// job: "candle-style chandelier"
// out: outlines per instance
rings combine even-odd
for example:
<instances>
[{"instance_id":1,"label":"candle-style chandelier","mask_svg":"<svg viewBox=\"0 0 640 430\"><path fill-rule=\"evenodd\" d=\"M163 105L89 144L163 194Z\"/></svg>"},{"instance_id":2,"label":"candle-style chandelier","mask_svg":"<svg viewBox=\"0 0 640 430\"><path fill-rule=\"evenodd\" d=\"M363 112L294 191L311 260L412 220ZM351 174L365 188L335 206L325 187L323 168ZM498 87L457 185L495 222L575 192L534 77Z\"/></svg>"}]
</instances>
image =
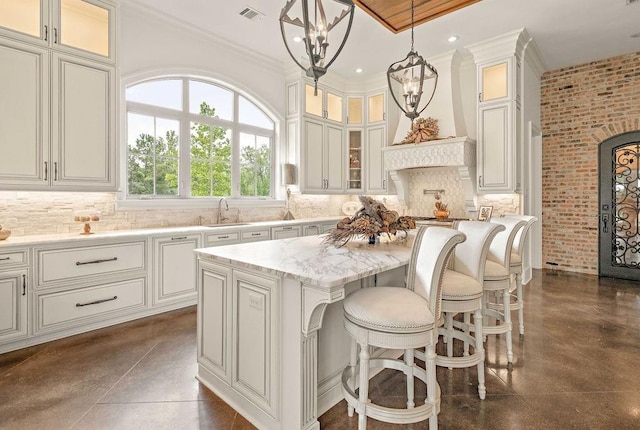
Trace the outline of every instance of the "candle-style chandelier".
<instances>
[{"instance_id":1,"label":"candle-style chandelier","mask_svg":"<svg viewBox=\"0 0 640 430\"><path fill-rule=\"evenodd\" d=\"M282 9L279 20L282 35L287 51L297 65L304 70L308 76L313 78L317 93L317 80L324 75L329 67L335 60L346 42L351 28L354 12L354 4L352 0L289 0ZM292 43L304 43L307 58L309 62L309 67L304 66L294 52ZM329 43L329 36L337 37L338 28L343 31L342 41L337 43ZM330 51L336 48L332 55Z\"/></svg>"},{"instance_id":2,"label":"candle-style chandelier","mask_svg":"<svg viewBox=\"0 0 640 430\"><path fill-rule=\"evenodd\" d=\"M394 63L388 68L387 77L390 92L394 101L404 113L409 118L413 121L416 118L425 110L433 98L437 84L438 76L437 70L415 51L414 46L414 0L411 0L411 49L405 59Z\"/></svg>"}]
</instances>

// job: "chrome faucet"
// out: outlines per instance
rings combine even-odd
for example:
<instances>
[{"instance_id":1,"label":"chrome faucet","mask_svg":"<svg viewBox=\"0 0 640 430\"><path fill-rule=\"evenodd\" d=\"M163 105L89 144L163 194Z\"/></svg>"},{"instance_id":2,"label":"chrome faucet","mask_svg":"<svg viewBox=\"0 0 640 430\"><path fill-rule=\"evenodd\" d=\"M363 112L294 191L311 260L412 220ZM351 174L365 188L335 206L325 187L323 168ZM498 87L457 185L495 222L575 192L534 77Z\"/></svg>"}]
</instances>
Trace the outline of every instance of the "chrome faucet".
<instances>
[{"instance_id":1,"label":"chrome faucet","mask_svg":"<svg viewBox=\"0 0 640 430\"><path fill-rule=\"evenodd\" d=\"M217 220L217 224L220 224L223 220L227 220L229 218L222 216L222 203L224 200L225 206L225 210L227 211L229 210L229 206L227 201L225 197L221 197L219 201L218 206Z\"/></svg>"}]
</instances>

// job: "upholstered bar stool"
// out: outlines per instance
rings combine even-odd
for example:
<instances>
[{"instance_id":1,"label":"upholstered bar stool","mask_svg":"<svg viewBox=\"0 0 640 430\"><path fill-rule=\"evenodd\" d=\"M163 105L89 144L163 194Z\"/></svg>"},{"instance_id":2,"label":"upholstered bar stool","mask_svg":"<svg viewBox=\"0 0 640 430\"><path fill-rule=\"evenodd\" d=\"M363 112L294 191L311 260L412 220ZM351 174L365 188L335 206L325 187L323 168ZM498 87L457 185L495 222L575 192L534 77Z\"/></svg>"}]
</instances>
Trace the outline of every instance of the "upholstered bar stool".
<instances>
[{"instance_id":1,"label":"upholstered bar stool","mask_svg":"<svg viewBox=\"0 0 640 430\"><path fill-rule=\"evenodd\" d=\"M482 317L483 279L487 255L492 239L505 228L500 225L477 221L462 221L454 223L453 227L466 235L466 241L456 246L451 259L443 275L442 310L445 320L444 326L439 328L439 333L446 342L446 355L436 355L436 365L451 368L463 368L477 366L479 398L484 399L486 394L484 371L484 357ZM454 356L453 348L455 338L464 343L463 355ZM454 317L460 313L464 315L464 322L454 321ZM416 357L424 360L424 354L416 350ZM473 317L474 330L470 329L471 314ZM473 353L469 355L469 346L473 347ZM470 331L474 331L474 337L470 337Z\"/></svg>"},{"instance_id":2,"label":"upholstered bar stool","mask_svg":"<svg viewBox=\"0 0 640 430\"><path fill-rule=\"evenodd\" d=\"M351 417L354 410L359 414L358 429L366 430L367 416L383 422L401 424L413 423L429 419L429 430L437 430L437 416L440 406L440 390L436 380L435 349L437 338L437 328L441 319L440 305L442 292L441 280L446 262L456 244L465 240L464 234L453 229L438 227L423 227L417 232L408 269L406 287L374 287L361 289L348 296L344 301L344 326L352 338L351 362L342 373L342 392L348 404L348 412ZM368 401L369 367L382 367L402 371L407 377L407 408L388 408ZM370 358L370 347L404 350L404 360ZM424 405L416 406L414 400L414 377L421 379L428 386ZM425 370L415 365L413 350L420 347L425 347ZM359 383L359 391L356 395L356 375Z\"/></svg>"},{"instance_id":3,"label":"upholstered bar stool","mask_svg":"<svg viewBox=\"0 0 640 430\"><path fill-rule=\"evenodd\" d=\"M530 229L534 223L538 221L538 217L526 215L505 215L505 218L512 218L527 222L516 234L514 241L511 255L510 272L512 279L511 292L513 301L511 303L511 311L518 310L518 320L519 334L524 336L524 301L522 279L522 274L524 269L523 262L523 256L525 245ZM515 298L513 295L515 290Z\"/></svg>"},{"instance_id":4,"label":"upholstered bar stool","mask_svg":"<svg viewBox=\"0 0 640 430\"><path fill-rule=\"evenodd\" d=\"M510 263L513 243L518 230L523 227L526 223L517 219L509 218L491 218L490 222L504 226L505 229L497 234L491 243L487 257L483 279L483 335L490 335L505 334L508 364L513 362L512 335L512 328L510 302ZM492 308L490 299L492 295L502 299L503 306L502 311ZM496 325L489 325L487 317L492 317L496 319Z\"/></svg>"}]
</instances>

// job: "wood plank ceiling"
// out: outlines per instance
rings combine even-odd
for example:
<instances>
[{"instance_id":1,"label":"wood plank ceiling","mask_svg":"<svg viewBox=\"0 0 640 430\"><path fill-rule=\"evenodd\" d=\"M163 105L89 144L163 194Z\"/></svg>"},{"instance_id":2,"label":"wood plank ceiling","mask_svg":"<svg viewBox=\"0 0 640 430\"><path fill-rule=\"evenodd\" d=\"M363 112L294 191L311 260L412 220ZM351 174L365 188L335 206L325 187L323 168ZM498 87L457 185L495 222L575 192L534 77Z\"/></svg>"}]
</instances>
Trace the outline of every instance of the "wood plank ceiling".
<instances>
[{"instance_id":1,"label":"wood plank ceiling","mask_svg":"<svg viewBox=\"0 0 640 430\"><path fill-rule=\"evenodd\" d=\"M411 28L411 0L354 0L354 4L359 7L373 17L391 31L397 33L405 30ZM414 18L415 26L447 14L459 9L480 1L481 0L414 0Z\"/></svg>"}]
</instances>

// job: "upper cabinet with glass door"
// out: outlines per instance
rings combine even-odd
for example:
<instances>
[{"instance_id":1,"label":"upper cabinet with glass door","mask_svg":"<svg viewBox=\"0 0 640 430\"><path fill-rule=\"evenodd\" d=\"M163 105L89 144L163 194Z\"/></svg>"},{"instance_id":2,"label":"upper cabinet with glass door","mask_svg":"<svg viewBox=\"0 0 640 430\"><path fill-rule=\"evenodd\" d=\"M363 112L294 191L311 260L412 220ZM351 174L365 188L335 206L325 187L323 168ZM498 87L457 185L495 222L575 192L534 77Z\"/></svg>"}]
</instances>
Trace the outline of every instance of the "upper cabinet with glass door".
<instances>
[{"instance_id":1,"label":"upper cabinet with glass door","mask_svg":"<svg viewBox=\"0 0 640 430\"><path fill-rule=\"evenodd\" d=\"M367 96L367 124L372 124L381 123L386 121L386 105L385 92L382 92L373 94Z\"/></svg>"},{"instance_id":2,"label":"upper cabinet with glass door","mask_svg":"<svg viewBox=\"0 0 640 430\"><path fill-rule=\"evenodd\" d=\"M115 6L108 2L97 0L1 0L0 5L0 33L6 36L30 42L37 43L68 52L82 55L83 57L110 62L115 62Z\"/></svg>"},{"instance_id":3,"label":"upper cabinet with glass door","mask_svg":"<svg viewBox=\"0 0 640 430\"><path fill-rule=\"evenodd\" d=\"M327 88L319 86L317 88L317 95L313 84L305 83L304 114L311 115L338 123L343 123L343 96Z\"/></svg>"},{"instance_id":4,"label":"upper cabinet with glass door","mask_svg":"<svg viewBox=\"0 0 640 430\"><path fill-rule=\"evenodd\" d=\"M520 70L513 71L514 61L518 70L520 65L512 56L501 60L488 62L478 66L478 82L479 94L478 103L484 103L514 100L519 101L519 71ZM514 75L516 79L514 82Z\"/></svg>"},{"instance_id":5,"label":"upper cabinet with glass door","mask_svg":"<svg viewBox=\"0 0 640 430\"><path fill-rule=\"evenodd\" d=\"M347 125L354 126L360 126L364 125L364 114L363 116L364 108L363 110L364 105L363 96L347 96Z\"/></svg>"}]
</instances>

